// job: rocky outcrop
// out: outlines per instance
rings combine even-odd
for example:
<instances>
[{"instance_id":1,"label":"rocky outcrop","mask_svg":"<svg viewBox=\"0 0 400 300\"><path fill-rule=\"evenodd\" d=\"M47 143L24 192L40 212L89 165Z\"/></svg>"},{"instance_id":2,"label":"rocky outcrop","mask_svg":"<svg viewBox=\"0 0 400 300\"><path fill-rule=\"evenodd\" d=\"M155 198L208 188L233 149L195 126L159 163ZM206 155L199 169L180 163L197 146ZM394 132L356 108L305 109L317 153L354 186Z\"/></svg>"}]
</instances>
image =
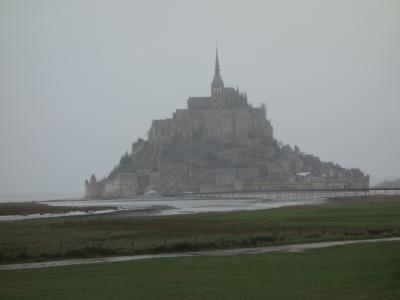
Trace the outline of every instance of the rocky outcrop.
<instances>
[{"instance_id":1,"label":"rocky outcrop","mask_svg":"<svg viewBox=\"0 0 400 300\"><path fill-rule=\"evenodd\" d=\"M265 105L254 107L248 103L246 94L242 93L237 89L225 88L219 72L218 59L210 97L190 97L187 102L187 109L177 109L171 119L153 120L147 140L140 139L133 143L131 152L124 155L117 166L106 179L97 182L94 175L90 182L86 181L86 197L91 198L110 198L127 197L152 191L163 193L262 190L274 188L364 188L369 186L369 178L357 169L346 169L330 162L321 162L317 157L301 152L298 147L292 147L278 143L273 135L273 127L267 118Z\"/></svg>"}]
</instances>

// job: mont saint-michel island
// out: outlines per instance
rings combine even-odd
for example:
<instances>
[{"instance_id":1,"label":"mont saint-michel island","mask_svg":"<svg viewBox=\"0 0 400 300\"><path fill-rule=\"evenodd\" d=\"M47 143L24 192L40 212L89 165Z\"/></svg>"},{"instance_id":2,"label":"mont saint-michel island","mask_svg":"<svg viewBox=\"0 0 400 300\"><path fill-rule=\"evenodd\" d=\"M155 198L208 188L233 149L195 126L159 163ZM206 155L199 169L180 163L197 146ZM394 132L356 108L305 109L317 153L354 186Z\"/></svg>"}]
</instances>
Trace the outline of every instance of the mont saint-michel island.
<instances>
[{"instance_id":1,"label":"mont saint-michel island","mask_svg":"<svg viewBox=\"0 0 400 300\"><path fill-rule=\"evenodd\" d=\"M259 191L275 189L350 189L369 187L369 176L358 169L348 169L332 162L323 162L315 155L303 153L298 146L291 147L280 142L274 137L273 126L268 118L266 104L254 108L245 93L234 87L226 87L222 78L218 54L216 50L214 75L211 84L211 94L207 96L188 97L186 109L178 109L173 113L172 118L153 121L146 140L141 138L132 144L131 152L122 156L119 163L106 178L98 181L94 174L85 182L86 192L85 197L90 199L105 198L127 198L148 193L166 194L173 193L198 193L244 191Z\"/></svg>"}]
</instances>

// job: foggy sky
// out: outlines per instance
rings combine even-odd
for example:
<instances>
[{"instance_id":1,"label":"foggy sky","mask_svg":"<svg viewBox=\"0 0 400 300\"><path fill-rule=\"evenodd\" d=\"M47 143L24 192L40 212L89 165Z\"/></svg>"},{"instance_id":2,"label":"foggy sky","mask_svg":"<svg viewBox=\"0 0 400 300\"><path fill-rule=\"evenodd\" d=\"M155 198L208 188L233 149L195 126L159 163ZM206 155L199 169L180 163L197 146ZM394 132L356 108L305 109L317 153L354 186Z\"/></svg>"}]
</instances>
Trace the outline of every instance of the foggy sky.
<instances>
[{"instance_id":1,"label":"foggy sky","mask_svg":"<svg viewBox=\"0 0 400 300\"><path fill-rule=\"evenodd\" d=\"M247 93L250 102L256 105L265 102L277 139L318 156L323 160L336 162L345 167L357 167L371 176L372 182L400 177L400 57L400 1L395 0L223 1L130 1L38 0L34 1L0 0L0 193L83 192L84 179L94 173L100 178L107 175L125 151L130 150L131 143L140 137L145 137L152 120L170 117L176 108L185 108L188 96L208 96L213 75L215 44L218 40L222 76L226 86L237 86Z\"/></svg>"}]
</instances>

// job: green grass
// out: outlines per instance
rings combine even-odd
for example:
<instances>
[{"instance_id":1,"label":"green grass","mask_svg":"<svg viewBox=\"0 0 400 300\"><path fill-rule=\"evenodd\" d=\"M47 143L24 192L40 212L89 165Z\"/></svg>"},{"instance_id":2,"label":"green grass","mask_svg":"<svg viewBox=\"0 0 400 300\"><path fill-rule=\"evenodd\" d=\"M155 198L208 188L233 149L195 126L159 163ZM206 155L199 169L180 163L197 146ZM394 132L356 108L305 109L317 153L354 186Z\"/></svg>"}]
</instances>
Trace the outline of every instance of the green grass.
<instances>
[{"instance_id":1,"label":"green grass","mask_svg":"<svg viewBox=\"0 0 400 300\"><path fill-rule=\"evenodd\" d=\"M325 299L400 299L400 242L383 242L385 243L352 245L313 250L302 253L276 253L222 257L194 257L162 259L155 259L139 261L76 266L0 272L0 299Z\"/></svg>"},{"instance_id":2,"label":"green grass","mask_svg":"<svg viewBox=\"0 0 400 300\"><path fill-rule=\"evenodd\" d=\"M255 246L288 243L299 243L324 240L355 239L395 236L400 236L400 196L390 198L386 196L378 198L379 201L360 201L352 203L335 203L323 205L304 206L255 211L155 217L116 217L94 216L21 221L11 222L0 222L0 263L54 259L62 257L83 257L130 254L134 242L134 253L147 253Z\"/></svg>"}]
</instances>

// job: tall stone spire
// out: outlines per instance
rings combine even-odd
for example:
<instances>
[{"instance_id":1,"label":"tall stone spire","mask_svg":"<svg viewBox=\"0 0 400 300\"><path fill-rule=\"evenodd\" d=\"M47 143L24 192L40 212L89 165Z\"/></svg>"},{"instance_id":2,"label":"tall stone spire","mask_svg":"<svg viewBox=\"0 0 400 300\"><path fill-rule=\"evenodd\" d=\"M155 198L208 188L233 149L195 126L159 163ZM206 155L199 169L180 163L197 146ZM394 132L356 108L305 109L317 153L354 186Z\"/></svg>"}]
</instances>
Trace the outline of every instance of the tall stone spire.
<instances>
[{"instance_id":1,"label":"tall stone spire","mask_svg":"<svg viewBox=\"0 0 400 300\"><path fill-rule=\"evenodd\" d=\"M217 96L222 94L223 93L224 85L222 78L220 74L220 68L218 54L218 48L216 48L216 53L215 68L215 72L213 80L211 86L211 94L214 98Z\"/></svg>"},{"instance_id":2,"label":"tall stone spire","mask_svg":"<svg viewBox=\"0 0 400 300\"><path fill-rule=\"evenodd\" d=\"M219 59L218 56L218 49L216 46L216 54L215 69L215 73L220 73Z\"/></svg>"}]
</instances>

